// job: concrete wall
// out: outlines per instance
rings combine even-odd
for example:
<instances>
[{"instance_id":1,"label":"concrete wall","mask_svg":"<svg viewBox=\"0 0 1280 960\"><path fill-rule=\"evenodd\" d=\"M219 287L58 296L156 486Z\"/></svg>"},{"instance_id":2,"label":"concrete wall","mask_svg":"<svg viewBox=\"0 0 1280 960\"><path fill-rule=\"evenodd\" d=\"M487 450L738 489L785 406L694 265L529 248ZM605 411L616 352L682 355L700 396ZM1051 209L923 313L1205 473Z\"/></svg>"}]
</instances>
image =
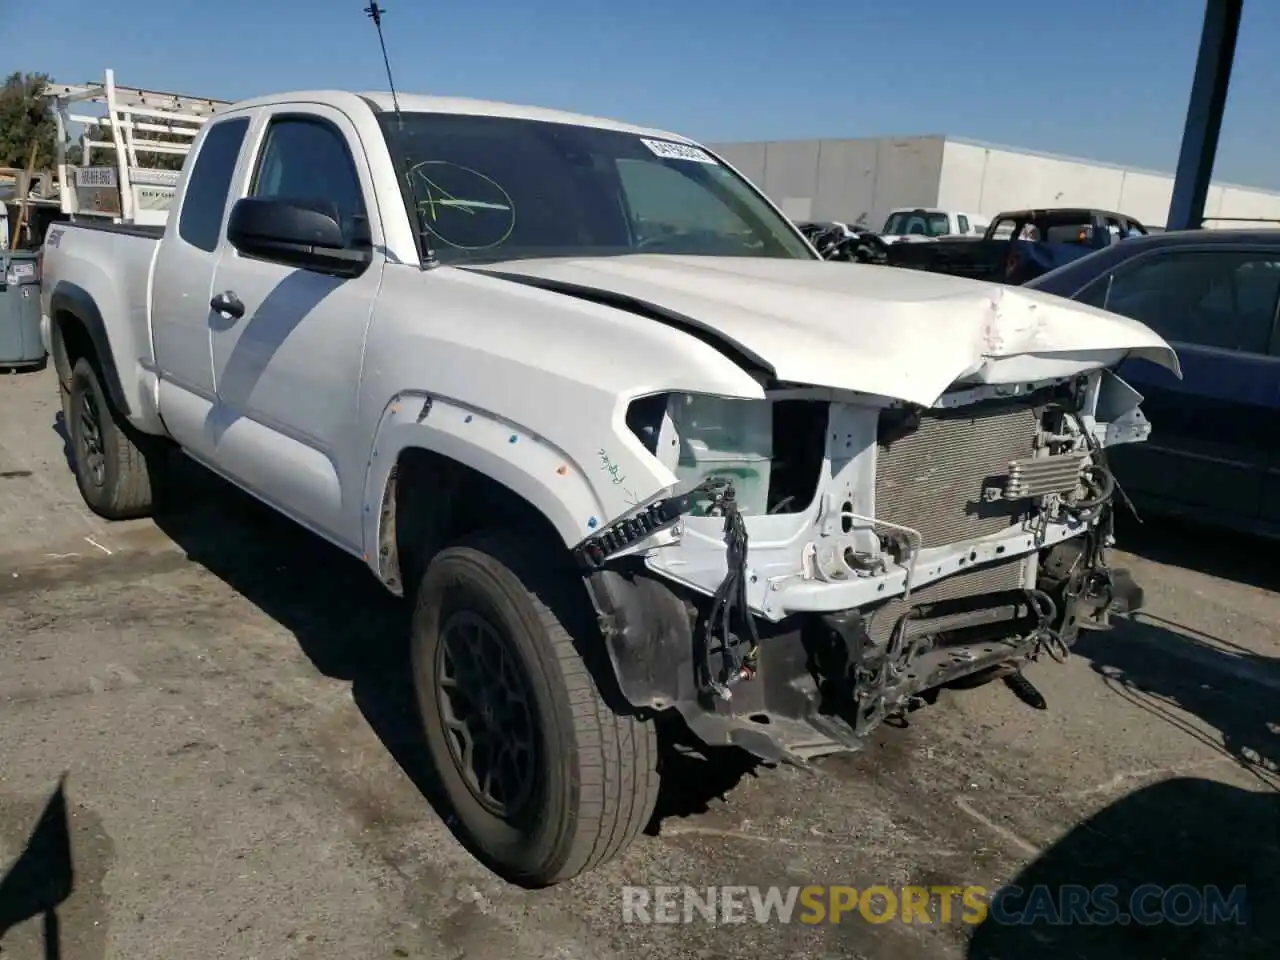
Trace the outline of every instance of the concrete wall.
<instances>
[{"instance_id":1,"label":"concrete wall","mask_svg":"<svg viewBox=\"0 0 1280 960\"><path fill-rule=\"evenodd\" d=\"M890 210L905 206L932 206L936 203L945 145L943 137L784 141L708 145L758 186L794 220L821 219L861 222L879 230Z\"/></svg>"},{"instance_id":2,"label":"concrete wall","mask_svg":"<svg viewBox=\"0 0 1280 960\"><path fill-rule=\"evenodd\" d=\"M938 206L993 215L999 211L1039 206L1088 206L1119 211L1150 225L1162 226L1166 223L1173 185L1173 176L1075 159L1022 152L952 140L946 140L938 192ZM1280 218L1280 194L1216 183L1210 186L1205 213L1209 227L1250 226L1246 224L1212 220L1216 217Z\"/></svg>"},{"instance_id":3,"label":"concrete wall","mask_svg":"<svg viewBox=\"0 0 1280 960\"><path fill-rule=\"evenodd\" d=\"M794 219L825 219L859 222L880 230L889 211L897 207L934 206L990 217L1004 210L1041 206L1081 206L1117 210L1156 227L1166 223L1173 183L1172 175L932 136L918 137L728 143L709 146L758 185ZM1214 182L1208 193L1205 214L1210 227L1252 226L1213 219L1227 217L1280 218L1280 194Z\"/></svg>"}]
</instances>

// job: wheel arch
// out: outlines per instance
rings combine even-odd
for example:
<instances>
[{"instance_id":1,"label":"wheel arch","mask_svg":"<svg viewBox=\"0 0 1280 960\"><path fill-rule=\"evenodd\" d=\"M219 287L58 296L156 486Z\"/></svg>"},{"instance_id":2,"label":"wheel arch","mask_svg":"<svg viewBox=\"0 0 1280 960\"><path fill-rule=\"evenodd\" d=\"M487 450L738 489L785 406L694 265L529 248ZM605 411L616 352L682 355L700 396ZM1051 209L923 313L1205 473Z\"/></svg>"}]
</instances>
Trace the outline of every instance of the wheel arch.
<instances>
[{"instance_id":1,"label":"wheel arch","mask_svg":"<svg viewBox=\"0 0 1280 960\"><path fill-rule=\"evenodd\" d=\"M130 417L133 411L123 388L101 312L91 294L83 288L67 281L60 281L50 295L50 348L56 373L63 388L69 389L72 370L76 361L82 357L89 357L99 372L109 399L125 417Z\"/></svg>"},{"instance_id":2,"label":"wheel arch","mask_svg":"<svg viewBox=\"0 0 1280 960\"><path fill-rule=\"evenodd\" d=\"M550 441L498 416L419 391L398 394L383 411L369 457L365 484L362 531L366 563L391 591L400 595L414 575L412 564L406 562L405 536L426 537L428 552L486 520L476 512L492 511L491 524L518 524L566 551L577 544L604 520L602 504L581 467Z\"/></svg>"}]
</instances>

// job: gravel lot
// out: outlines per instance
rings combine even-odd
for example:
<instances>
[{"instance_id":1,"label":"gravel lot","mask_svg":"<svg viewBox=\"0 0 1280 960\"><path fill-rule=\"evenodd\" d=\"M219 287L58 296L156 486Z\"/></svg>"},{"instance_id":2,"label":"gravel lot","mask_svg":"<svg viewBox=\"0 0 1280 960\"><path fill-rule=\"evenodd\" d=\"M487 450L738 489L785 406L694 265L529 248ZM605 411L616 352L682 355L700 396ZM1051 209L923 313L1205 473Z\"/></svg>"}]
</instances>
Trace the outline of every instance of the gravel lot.
<instances>
[{"instance_id":1,"label":"gravel lot","mask_svg":"<svg viewBox=\"0 0 1280 960\"><path fill-rule=\"evenodd\" d=\"M64 461L52 373L0 376L0 822L0 868L15 862L63 774L75 872L73 890L57 912L63 958L530 958L838 958L1276 957L1280 948L1280 577L1272 545L1185 530L1129 531L1121 557L1148 590L1148 610L1111 633L1088 636L1065 665L1043 664L1028 672L1049 701L1046 711L1027 707L1002 685L946 694L902 729L884 728L865 752L821 761L816 770L748 769L735 758L669 753L667 785L654 826L620 862L550 891L528 892L502 884L470 858L439 814L408 704L402 612L361 566L207 477L193 476L192 509L158 523L104 524L83 509ZM853 915L838 925L633 925L622 922L622 885L981 884L1009 883L1247 885L1251 917L1246 925L1053 926L869 923ZM26 901L56 857L34 855L0 884L0 952L6 957L43 957L43 921Z\"/></svg>"}]
</instances>

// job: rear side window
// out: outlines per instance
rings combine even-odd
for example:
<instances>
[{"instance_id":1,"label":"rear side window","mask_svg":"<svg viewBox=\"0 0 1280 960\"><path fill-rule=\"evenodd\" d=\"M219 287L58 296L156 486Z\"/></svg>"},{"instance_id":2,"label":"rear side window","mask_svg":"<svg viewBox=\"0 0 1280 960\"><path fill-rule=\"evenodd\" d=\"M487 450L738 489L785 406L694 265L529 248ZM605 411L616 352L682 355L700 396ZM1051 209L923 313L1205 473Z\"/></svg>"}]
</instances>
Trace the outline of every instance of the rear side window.
<instances>
[{"instance_id":1,"label":"rear side window","mask_svg":"<svg viewBox=\"0 0 1280 960\"><path fill-rule=\"evenodd\" d=\"M970 234L970 226L968 218L964 214L959 214L957 217L958 229L960 234Z\"/></svg>"},{"instance_id":2,"label":"rear side window","mask_svg":"<svg viewBox=\"0 0 1280 960\"><path fill-rule=\"evenodd\" d=\"M1047 242L1057 244L1077 244L1087 246L1093 244L1095 227L1090 221L1083 221L1076 222L1065 222L1051 223L1044 227L1044 238Z\"/></svg>"},{"instance_id":3,"label":"rear side window","mask_svg":"<svg viewBox=\"0 0 1280 960\"><path fill-rule=\"evenodd\" d=\"M1067 296L1079 303L1105 310L1113 274L1109 272L1094 279L1073 295L1068 292L1072 282L1068 279L1060 279L1057 275L1061 270L1066 277L1065 270L1076 266L1077 261L1034 279L1025 285L1033 289L1040 289L1062 296Z\"/></svg>"},{"instance_id":4,"label":"rear side window","mask_svg":"<svg viewBox=\"0 0 1280 960\"><path fill-rule=\"evenodd\" d=\"M249 117L237 117L213 123L207 131L192 168L183 200L178 229L179 237L196 247L212 253L218 245L222 221L238 156L248 128Z\"/></svg>"},{"instance_id":5,"label":"rear side window","mask_svg":"<svg viewBox=\"0 0 1280 960\"><path fill-rule=\"evenodd\" d=\"M1233 251L1171 252L1145 259L1114 274L1105 309L1141 320L1170 341L1236 351L1267 354L1280 298L1280 253Z\"/></svg>"},{"instance_id":6,"label":"rear side window","mask_svg":"<svg viewBox=\"0 0 1280 960\"><path fill-rule=\"evenodd\" d=\"M995 226L991 233L991 239L1000 240L1012 240L1017 226L1016 221L1010 218L1002 218L996 221Z\"/></svg>"}]
</instances>

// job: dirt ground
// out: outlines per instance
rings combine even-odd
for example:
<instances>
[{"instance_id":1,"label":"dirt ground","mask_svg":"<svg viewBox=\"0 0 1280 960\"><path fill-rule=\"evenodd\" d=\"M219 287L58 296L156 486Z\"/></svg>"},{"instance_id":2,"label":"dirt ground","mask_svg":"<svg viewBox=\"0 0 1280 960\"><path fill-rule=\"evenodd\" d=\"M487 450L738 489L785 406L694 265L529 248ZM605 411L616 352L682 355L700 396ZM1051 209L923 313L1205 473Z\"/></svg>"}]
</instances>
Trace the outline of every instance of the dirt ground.
<instances>
[{"instance_id":1,"label":"dirt ground","mask_svg":"<svg viewBox=\"0 0 1280 960\"><path fill-rule=\"evenodd\" d=\"M1048 703L1033 710L1000 684L947 693L903 728L884 727L865 752L821 761L815 771L747 767L735 757L703 758L670 750L661 805L650 831L619 862L546 892L508 887L473 861L439 813L407 693L403 611L359 565L208 477L193 474L190 510L164 521L108 525L84 511L64 461L51 372L0 377L0 870L0 955L43 957L45 937L56 933L64 958L499 958L940 958L1275 957L1280 949L1280 577L1272 545L1185 529L1127 531L1121 556L1147 590L1147 611L1110 633L1086 636L1066 665L1047 663L1028 671ZM1094 926L871 922L854 914L837 924L624 923L623 885L980 885L990 888L1018 884L1246 886L1249 906L1240 923ZM69 842L36 825L64 775ZM43 893L63 901L54 915L37 915Z\"/></svg>"}]
</instances>

